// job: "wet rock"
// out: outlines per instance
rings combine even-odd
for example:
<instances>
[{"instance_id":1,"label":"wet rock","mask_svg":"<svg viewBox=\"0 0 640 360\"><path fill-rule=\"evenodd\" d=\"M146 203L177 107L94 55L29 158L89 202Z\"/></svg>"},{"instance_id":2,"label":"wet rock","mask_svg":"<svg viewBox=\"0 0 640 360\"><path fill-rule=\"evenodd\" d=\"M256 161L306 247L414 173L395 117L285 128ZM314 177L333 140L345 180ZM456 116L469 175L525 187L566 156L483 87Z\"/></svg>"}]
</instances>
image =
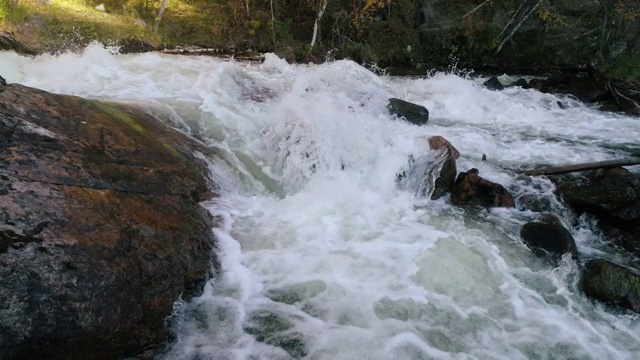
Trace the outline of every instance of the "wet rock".
<instances>
[{"instance_id":1,"label":"wet rock","mask_svg":"<svg viewBox=\"0 0 640 360\"><path fill-rule=\"evenodd\" d=\"M557 219L552 219L548 222L534 222L525 224L521 229L520 235L524 243L533 251L539 253L541 249L552 254L562 255L567 253L576 254L577 250L575 240L569 231L561 225Z\"/></svg>"},{"instance_id":2,"label":"wet rock","mask_svg":"<svg viewBox=\"0 0 640 360\"><path fill-rule=\"evenodd\" d=\"M582 288L586 295L597 300L620 306L633 311L640 313L640 274L636 271L611 262L603 259L589 261L586 265L581 282Z\"/></svg>"},{"instance_id":3,"label":"wet rock","mask_svg":"<svg viewBox=\"0 0 640 360\"><path fill-rule=\"evenodd\" d=\"M296 58L294 50L290 47L284 47L278 49L274 52L278 57L283 59L287 61L287 63L292 64L296 62Z\"/></svg>"},{"instance_id":4,"label":"wet rock","mask_svg":"<svg viewBox=\"0 0 640 360\"><path fill-rule=\"evenodd\" d=\"M526 89L529 88L528 82L523 78L519 78L519 79L507 85L506 87L521 87Z\"/></svg>"},{"instance_id":5,"label":"wet rock","mask_svg":"<svg viewBox=\"0 0 640 360\"><path fill-rule=\"evenodd\" d=\"M578 212L585 212L603 216L633 203L640 195L640 178L636 175L623 168L605 169L601 178L597 179L589 185L570 187L566 189L562 192L565 200Z\"/></svg>"},{"instance_id":6,"label":"wet rock","mask_svg":"<svg viewBox=\"0 0 640 360\"><path fill-rule=\"evenodd\" d=\"M387 108L391 114L404 119L409 122L416 125L423 125L427 124L429 117L429 112L426 107L408 102L400 99L394 98L390 98Z\"/></svg>"},{"instance_id":7,"label":"wet rock","mask_svg":"<svg viewBox=\"0 0 640 360\"><path fill-rule=\"evenodd\" d=\"M570 183L563 188L561 193L566 202L579 213L586 213L594 215L599 221L599 225L609 240L615 243L640 256L640 215L640 176L622 168L614 168L602 171L594 172L589 176L587 181L576 185Z\"/></svg>"},{"instance_id":8,"label":"wet rock","mask_svg":"<svg viewBox=\"0 0 640 360\"><path fill-rule=\"evenodd\" d=\"M550 199L546 197L542 194L528 192L530 193L525 193L517 197L515 201L518 209L527 211L525 210L536 212L543 212L551 210L551 203Z\"/></svg>"},{"instance_id":9,"label":"wet rock","mask_svg":"<svg viewBox=\"0 0 640 360\"><path fill-rule=\"evenodd\" d=\"M510 193L501 185L484 179L479 176L479 171L475 168L459 174L454 184L452 192L452 202L459 205L478 205L488 207L514 207L514 200Z\"/></svg>"},{"instance_id":10,"label":"wet rock","mask_svg":"<svg viewBox=\"0 0 640 360\"><path fill-rule=\"evenodd\" d=\"M133 354L170 338L164 320L172 313L174 301L181 295L188 298L201 292L204 282L210 273L212 247L214 242L209 215L197 202L209 191L206 167L193 157L193 150L207 151L141 110L110 105L77 97L57 95L11 83L0 90L0 177L2 184L0 217L0 359L111 359Z\"/></svg>"},{"instance_id":11,"label":"wet rock","mask_svg":"<svg viewBox=\"0 0 640 360\"><path fill-rule=\"evenodd\" d=\"M429 145L432 150L438 150L444 148L449 150L453 156L455 160L459 159L460 153L448 140L441 136L432 136L427 138Z\"/></svg>"},{"instance_id":12,"label":"wet rock","mask_svg":"<svg viewBox=\"0 0 640 360\"><path fill-rule=\"evenodd\" d=\"M501 82L496 76L493 76L482 84L489 90L502 90L505 88L503 84Z\"/></svg>"},{"instance_id":13,"label":"wet rock","mask_svg":"<svg viewBox=\"0 0 640 360\"><path fill-rule=\"evenodd\" d=\"M588 73L572 74L555 74L546 79L534 79L529 82L529 87L533 88L545 93L565 94L573 96L582 102L591 103L597 103L601 105L603 110L620 112L624 112L630 115L640 115L640 95L634 85L621 82L615 82L596 72L593 71Z\"/></svg>"},{"instance_id":14,"label":"wet rock","mask_svg":"<svg viewBox=\"0 0 640 360\"><path fill-rule=\"evenodd\" d=\"M434 185L434 189L430 198L434 200L441 198L452 190L457 172L456 160L460 157L459 151L447 140L441 136L432 136L427 139L431 150L444 152L439 156L443 158L442 166L439 174L436 178Z\"/></svg>"}]
</instances>

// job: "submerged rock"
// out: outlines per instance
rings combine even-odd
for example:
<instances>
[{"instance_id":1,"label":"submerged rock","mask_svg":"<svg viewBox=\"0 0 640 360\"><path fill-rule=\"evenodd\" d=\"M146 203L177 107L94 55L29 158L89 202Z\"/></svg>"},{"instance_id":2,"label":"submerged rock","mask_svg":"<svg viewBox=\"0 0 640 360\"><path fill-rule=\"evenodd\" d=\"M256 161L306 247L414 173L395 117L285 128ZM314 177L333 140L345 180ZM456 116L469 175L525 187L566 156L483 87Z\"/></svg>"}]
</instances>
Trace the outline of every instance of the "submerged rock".
<instances>
[{"instance_id":1,"label":"submerged rock","mask_svg":"<svg viewBox=\"0 0 640 360\"><path fill-rule=\"evenodd\" d=\"M636 312L640 313L640 274L636 271L611 262L603 259L589 261L586 265L581 282L582 288L586 295L595 299L608 303L620 306Z\"/></svg>"},{"instance_id":2,"label":"submerged rock","mask_svg":"<svg viewBox=\"0 0 640 360\"><path fill-rule=\"evenodd\" d=\"M214 243L209 215L198 203L209 194L206 166L193 158L192 152L195 148L183 134L166 126L144 112L71 96L57 95L15 84L0 87L0 258L0 359L113 359L132 354L169 339L164 319L172 313L174 301L181 295L185 298L198 294L210 273L212 247Z\"/></svg>"},{"instance_id":3,"label":"submerged rock","mask_svg":"<svg viewBox=\"0 0 640 360\"><path fill-rule=\"evenodd\" d=\"M462 205L478 205L488 207L514 207L514 200L510 193L501 185L484 179L479 176L479 171L474 168L465 173L461 172L458 176L454 184L452 192L452 199L455 204Z\"/></svg>"},{"instance_id":4,"label":"submerged rock","mask_svg":"<svg viewBox=\"0 0 640 360\"><path fill-rule=\"evenodd\" d=\"M390 98L387 107L391 114L404 119L409 122L416 125L423 125L427 124L429 117L429 112L427 108L423 106L411 103L400 99L394 98Z\"/></svg>"},{"instance_id":5,"label":"submerged rock","mask_svg":"<svg viewBox=\"0 0 640 360\"><path fill-rule=\"evenodd\" d=\"M521 229L520 235L524 243L535 252L542 250L552 254L562 255L567 253L576 254L577 250L575 240L569 231L557 222L552 220L548 222L534 222L525 224Z\"/></svg>"}]
</instances>

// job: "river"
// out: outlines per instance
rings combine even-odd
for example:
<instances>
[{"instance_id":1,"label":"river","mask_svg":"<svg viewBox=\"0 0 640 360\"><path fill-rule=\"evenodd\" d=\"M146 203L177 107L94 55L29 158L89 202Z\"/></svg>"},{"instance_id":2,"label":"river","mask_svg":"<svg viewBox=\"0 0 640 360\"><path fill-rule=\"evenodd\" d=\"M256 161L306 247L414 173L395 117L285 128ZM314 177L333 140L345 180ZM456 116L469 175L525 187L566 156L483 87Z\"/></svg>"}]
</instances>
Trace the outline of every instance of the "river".
<instances>
[{"instance_id":1,"label":"river","mask_svg":"<svg viewBox=\"0 0 640 360\"><path fill-rule=\"evenodd\" d=\"M508 170L543 163L556 165L613 159L639 152L639 119L600 111L570 98L516 88L491 92L464 72L435 73L419 79L382 76L346 59L319 65L291 65L269 54L263 64L240 63L205 57L186 57L156 54L118 55L93 43L83 53L28 58L0 51L1 74L9 81L64 94L141 104L217 150L209 161L220 196L204 203L217 220L218 255L221 262L221 275L207 283L203 296L177 304L169 323L177 337L162 359L448 359L640 359L640 323L637 315L588 300L579 289L580 262L597 256L629 262L624 253L611 252L589 217L576 218L553 194L554 186L547 178L518 177ZM468 209L451 206L445 198L430 202L396 183L396 174L406 167L409 155L430 157L424 137L443 135L461 152L457 171L478 168L482 177L505 185L519 202L523 194L533 193L546 200L575 237L581 257L577 261L566 257L558 264L532 254L519 239L519 228L540 214L516 209ZM385 108L390 96L427 106L431 115L428 125L420 127L392 118Z\"/></svg>"}]
</instances>

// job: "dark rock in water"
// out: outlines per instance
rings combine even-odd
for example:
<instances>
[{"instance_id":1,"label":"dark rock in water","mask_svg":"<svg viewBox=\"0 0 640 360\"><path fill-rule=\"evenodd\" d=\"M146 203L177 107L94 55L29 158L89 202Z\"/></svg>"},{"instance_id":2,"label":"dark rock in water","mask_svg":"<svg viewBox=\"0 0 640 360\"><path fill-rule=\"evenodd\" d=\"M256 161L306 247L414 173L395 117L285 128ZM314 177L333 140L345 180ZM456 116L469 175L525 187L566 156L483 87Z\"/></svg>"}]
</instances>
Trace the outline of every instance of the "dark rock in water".
<instances>
[{"instance_id":1,"label":"dark rock in water","mask_svg":"<svg viewBox=\"0 0 640 360\"><path fill-rule=\"evenodd\" d=\"M422 125L427 124L429 117L429 112L426 107L408 102L400 99L394 98L390 98L387 107L390 113L399 117L403 118L407 121L413 124L418 125Z\"/></svg>"},{"instance_id":2,"label":"dark rock in water","mask_svg":"<svg viewBox=\"0 0 640 360\"><path fill-rule=\"evenodd\" d=\"M525 193L516 198L516 202L518 209L522 210L526 210L536 212L542 212L551 210L551 200L541 194L533 193Z\"/></svg>"},{"instance_id":3,"label":"dark rock in water","mask_svg":"<svg viewBox=\"0 0 640 360\"><path fill-rule=\"evenodd\" d=\"M533 250L543 250L552 254L562 255L568 253L576 254L577 250L575 241L570 232L558 223L550 223L532 222L524 225L521 230L520 235L524 243Z\"/></svg>"},{"instance_id":4,"label":"dark rock in water","mask_svg":"<svg viewBox=\"0 0 640 360\"><path fill-rule=\"evenodd\" d=\"M588 185L571 187L566 189L562 192L565 199L573 208L579 212L584 212L604 216L633 203L640 197L640 178L636 175L623 168L606 169L601 177Z\"/></svg>"},{"instance_id":5,"label":"dark rock in water","mask_svg":"<svg viewBox=\"0 0 640 360\"><path fill-rule=\"evenodd\" d=\"M187 298L200 293L210 272L213 237L211 230L213 225L206 210L197 204L209 193L206 166L194 159L193 150L206 151L179 132L164 125L141 109L126 108L71 96L57 95L15 84L3 85L0 94L0 176L2 191L0 201L0 359L114 359L133 354L170 338L164 321L173 311L173 305L180 295Z\"/></svg>"},{"instance_id":6,"label":"dark rock in water","mask_svg":"<svg viewBox=\"0 0 640 360\"><path fill-rule=\"evenodd\" d=\"M527 81L523 78L519 78L519 79L507 85L506 87L521 87L526 89L529 88L529 85Z\"/></svg>"},{"instance_id":7,"label":"dark rock in water","mask_svg":"<svg viewBox=\"0 0 640 360\"><path fill-rule=\"evenodd\" d=\"M296 62L296 58L294 50L290 47L284 47L278 49L274 52L278 57L283 59L287 61L287 63L292 64Z\"/></svg>"},{"instance_id":8,"label":"dark rock in water","mask_svg":"<svg viewBox=\"0 0 640 360\"><path fill-rule=\"evenodd\" d=\"M630 115L640 115L640 93L636 90L634 85L613 81L596 72L576 74L555 74L546 79L534 79L529 82L529 87L545 93L552 93L572 95L582 102L591 103L597 103L601 105L603 110L624 112Z\"/></svg>"},{"instance_id":9,"label":"dark rock in water","mask_svg":"<svg viewBox=\"0 0 640 360\"><path fill-rule=\"evenodd\" d=\"M569 184L564 187L561 192L566 202L578 212L591 214L599 218L599 224L609 239L615 244L622 246L640 256L640 215L640 176L622 168L612 168L597 173L590 179L590 183L574 185Z\"/></svg>"},{"instance_id":10,"label":"dark rock in water","mask_svg":"<svg viewBox=\"0 0 640 360\"><path fill-rule=\"evenodd\" d=\"M582 288L586 295L592 298L608 303L620 306L638 313L640 313L640 274L636 271L611 262L603 259L589 261L586 265L581 282Z\"/></svg>"},{"instance_id":11,"label":"dark rock in water","mask_svg":"<svg viewBox=\"0 0 640 360\"><path fill-rule=\"evenodd\" d=\"M478 205L488 207L514 207L514 202L513 197L502 185L483 179L478 175L479 171L475 168L464 173L460 173L455 182L452 192L452 199L455 204Z\"/></svg>"},{"instance_id":12,"label":"dark rock in water","mask_svg":"<svg viewBox=\"0 0 640 360\"><path fill-rule=\"evenodd\" d=\"M505 88L504 86L496 76L492 76L492 77L483 83L483 84L487 89L492 90L502 90Z\"/></svg>"}]
</instances>

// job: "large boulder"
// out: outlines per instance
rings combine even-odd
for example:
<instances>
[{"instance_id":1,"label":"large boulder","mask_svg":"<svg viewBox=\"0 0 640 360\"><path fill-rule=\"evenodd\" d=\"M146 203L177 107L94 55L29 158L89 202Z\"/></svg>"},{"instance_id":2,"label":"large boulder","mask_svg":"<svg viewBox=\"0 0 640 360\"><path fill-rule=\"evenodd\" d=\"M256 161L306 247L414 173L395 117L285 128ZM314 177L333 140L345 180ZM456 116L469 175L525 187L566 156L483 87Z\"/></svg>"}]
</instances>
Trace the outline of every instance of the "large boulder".
<instances>
[{"instance_id":1,"label":"large boulder","mask_svg":"<svg viewBox=\"0 0 640 360\"><path fill-rule=\"evenodd\" d=\"M429 117L429 112L426 107L408 102L407 101L395 98L390 98L388 103L387 108L391 114L404 119L408 122L417 125L423 125L427 124Z\"/></svg>"},{"instance_id":2,"label":"large boulder","mask_svg":"<svg viewBox=\"0 0 640 360\"><path fill-rule=\"evenodd\" d=\"M589 261L586 265L581 282L582 288L586 295L595 299L608 303L624 307L633 311L640 313L640 273L630 269L603 259Z\"/></svg>"},{"instance_id":3,"label":"large boulder","mask_svg":"<svg viewBox=\"0 0 640 360\"><path fill-rule=\"evenodd\" d=\"M452 202L459 205L478 205L486 207L514 207L514 201L512 195L501 185L484 179L479 176L479 171L474 168L465 173L461 172L458 176L454 184L452 191Z\"/></svg>"},{"instance_id":4,"label":"large boulder","mask_svg":"<svg viewBox=\"0 0 640 360\"><path fill-rule=\"evenodd\" d=\"M429 154L416 157L410 154L408 161L408 167L396 174L396 180L401 187L413 190L419 197L430 198L434 200L441 198L452 190L457 172L456 161L460 156L459 151L447 140L441 136L434 136L426 138L426 145L428 145L430 152Z\"/></svg>"},{"instance_id":5,"label":"large boulder","mask_svg":"<svg viewBox=\"0 0 640 360\"><path fill-rule=\"evenodd\" d=\"M533 222L525 224L521 229L520 236L525 244L537 254L542 250L553 255L563 255L568 253L576 255L577 251L575 240L569 231L556 221L551 221L547 222Z\"/></svg>"},{"instance_id":6,"label":"large boulder","mask_svg":"<svg viewBox=\"0 0 640 360\"><path fill-rule=\"evenodd\" d=\"M185 299L198 294L210 273L214 240L211 230L213 225L206 210L197 203L210 195L206 167L191 154L195 147L187 137L140 111L71 96L58 95L14 84L1 84L0 92L0 359L113 359L132 354L170 338L164 320L172 313L174 302L182 295Z\"/></svg>"},{"instance_id":7,"label":"large boulder","mask_svg":"<svg viewBox=\"0 0 640 360\"><path fill-rule=\"evenodd\" d=\"M590 213L600 220L599 224L613 243L624 247L640 256L640 215L640 176L622 168L606 169L586 184L573 185L569 184L564 186L561 192L566 202L579 213Z\"/></svg>"},{"instance_id":8,"label":"large boulder","mask_svg":"<svg viewBox=\"0 0 640 360\"><path fill-rule=\"evenodd\" d=\"M427 139L431 150L436 151L441 160L442 164L440 171L435 180L434 187L431 197L434 200L438 199L451 192L454 184L457 172L456 160L460 157L459 151L447 140L441 136L432 136Z\"/></svg>"}]
</instances>

